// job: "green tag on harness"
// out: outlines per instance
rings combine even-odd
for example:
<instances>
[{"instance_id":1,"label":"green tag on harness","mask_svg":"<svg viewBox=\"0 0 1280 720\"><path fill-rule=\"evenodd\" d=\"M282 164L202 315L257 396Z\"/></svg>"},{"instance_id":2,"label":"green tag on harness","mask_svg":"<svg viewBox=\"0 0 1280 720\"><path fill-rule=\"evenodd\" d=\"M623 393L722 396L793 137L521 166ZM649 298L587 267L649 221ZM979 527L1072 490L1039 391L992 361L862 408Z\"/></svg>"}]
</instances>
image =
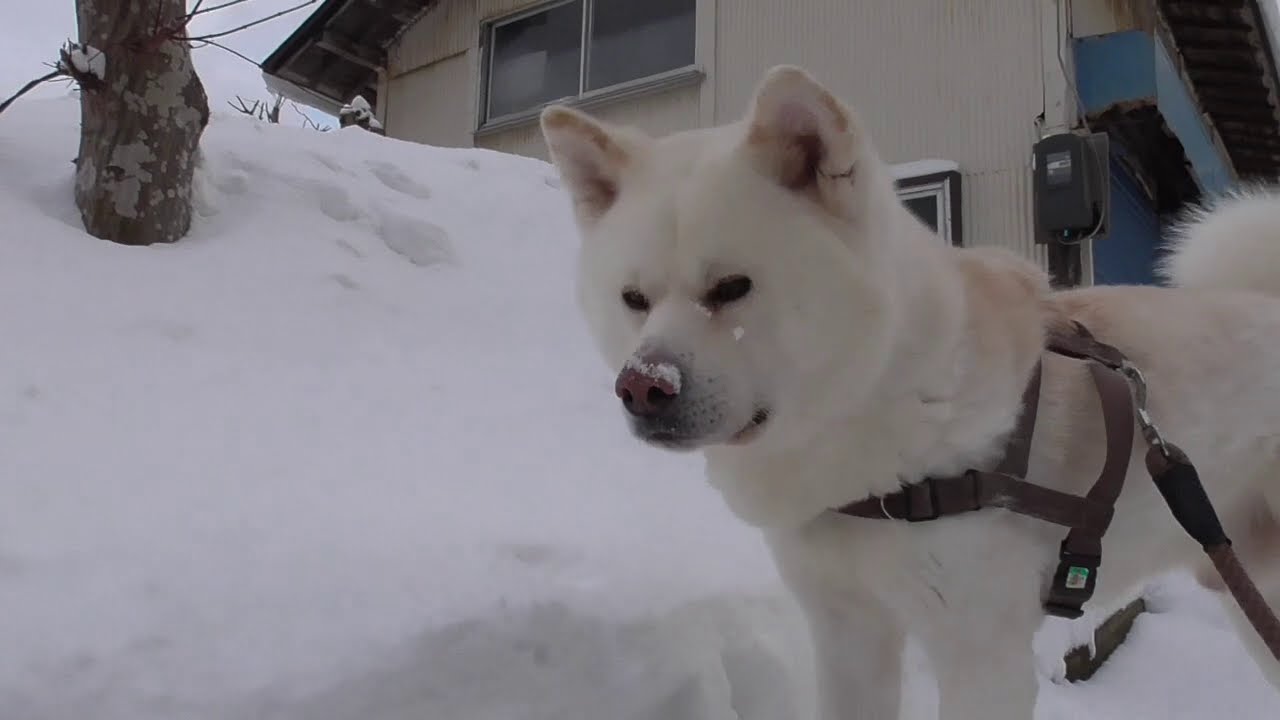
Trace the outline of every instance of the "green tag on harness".
<instances>
[{"instance_id":1,"label":"green tag on harness","mask_svg":"<svg viewBox=\"0 0 1280 720\"><path fill-rule=\"evenodd\" d=\"M1069 567L1065 583L1066 588L1074 590L1082 589L1086 588L1089 574L1089 569L1076 566Z\"/></svg>"}]
</instances>

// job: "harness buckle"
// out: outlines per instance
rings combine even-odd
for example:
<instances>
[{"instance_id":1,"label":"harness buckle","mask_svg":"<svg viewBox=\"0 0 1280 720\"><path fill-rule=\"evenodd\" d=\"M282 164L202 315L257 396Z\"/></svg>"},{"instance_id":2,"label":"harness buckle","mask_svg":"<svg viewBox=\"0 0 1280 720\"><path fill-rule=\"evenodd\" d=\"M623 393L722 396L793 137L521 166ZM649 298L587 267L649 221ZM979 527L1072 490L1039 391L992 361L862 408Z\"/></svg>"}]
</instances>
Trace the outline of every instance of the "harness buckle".
<instances>
[{"instance_id":1,"label":"harness buckle","mask_svg":"<svg viewBox=\"0 0 1280 720\"><path fill-rule=\"evenodd\" d=\"M1070 619L1076 619L1083 615L1083 607L1092 597L1096 587L1098 572L1101 562L1101 554L1087 554L1070 552L1067 548L1067 542L1065 538L1060 547L1059 564L1052 581L1044 607L1047 613L1054 616Z\"/></svg>"},{"instance_id":2,"label":"harness buckle","mask_svg":"<svg viewBox=\"0 0 1280 720\"><path fill-rule=\"evenodd\" d=\"M938 519L942 516L940 499L936 479L928 476L921 482L909 489L905 494L905 520L912 523L926 522ZM927 498L928 507L926 512L919 501ZM921 498L921 490L927 490L925 497Z\"/></svg>"},{"instance_id":3,"label":"harness buckle","mask_svg":"<svg viewBox=\"0 0 1280 720\"><path fill-rule=\"evenodd\" d=\"M1136 418L1148 446L1158 449L1165 458L1170 458L1170 452L1163 436L1156 425L1147 408L1147 393L1148 387L1145 377L1139 368L1126 358L1119 369L1129 381L1133 392Z\"/></svg>"}]
</instances>

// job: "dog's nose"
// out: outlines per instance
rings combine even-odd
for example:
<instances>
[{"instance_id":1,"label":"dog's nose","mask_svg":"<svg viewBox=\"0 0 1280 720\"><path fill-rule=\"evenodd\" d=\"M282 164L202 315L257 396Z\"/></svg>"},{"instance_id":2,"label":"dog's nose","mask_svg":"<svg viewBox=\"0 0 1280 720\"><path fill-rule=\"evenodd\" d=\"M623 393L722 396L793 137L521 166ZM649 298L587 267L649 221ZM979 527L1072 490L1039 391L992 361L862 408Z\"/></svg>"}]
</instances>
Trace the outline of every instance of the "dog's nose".
<instances>
[{"instance_id":1,"label":"dog's nose","mask_svg":"<svg viewBox=\"0 0 1280 720\"><path fill-rule=\"evenodd\" d=\"M663 413L679 395L679 374L675 366L663 364L650 367L627 366L618 374L614 390L628 412L635 416L650 417Z\"/></svg>"}]
</instances>

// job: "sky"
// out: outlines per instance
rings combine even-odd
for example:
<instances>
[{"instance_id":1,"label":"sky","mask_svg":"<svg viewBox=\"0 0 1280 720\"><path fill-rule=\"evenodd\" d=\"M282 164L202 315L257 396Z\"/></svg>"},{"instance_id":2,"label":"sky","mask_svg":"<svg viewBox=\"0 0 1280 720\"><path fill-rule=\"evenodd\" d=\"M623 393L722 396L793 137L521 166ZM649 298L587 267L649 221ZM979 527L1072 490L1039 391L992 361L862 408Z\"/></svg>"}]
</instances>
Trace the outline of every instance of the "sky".
<instances>
[{"instance_id":1,"label":"sky","mask_svg":"<svg viewBox=\"0 0 1280 720\"><path fill-rule=\"evenodd\" d=\"M77 36L74 0L0 0L0 91L0 98L7 98L28 81L48 71L44 64L54 62L61 44ZM237 94L248 100L269 98L258 67L216 47L209 46L194 50L196 67L214 108L229 110L227 103L234 100ZM317 1L297 11L223 38L218 41L259 63L272 52L321 2ZM248 0L238 5L201 15L192 21L191 32L198 35L230 29L300 4L306 0ZM27 96L67 93L68 87L56 84L43 87ZM281 117L282 124L301 124L301 118L286 107ZM336 125L336 121L319 111L307 108L308 115L326 124ZM204 7L214 6L228 0L206 0Z\"/></svg>"}]
</instances>

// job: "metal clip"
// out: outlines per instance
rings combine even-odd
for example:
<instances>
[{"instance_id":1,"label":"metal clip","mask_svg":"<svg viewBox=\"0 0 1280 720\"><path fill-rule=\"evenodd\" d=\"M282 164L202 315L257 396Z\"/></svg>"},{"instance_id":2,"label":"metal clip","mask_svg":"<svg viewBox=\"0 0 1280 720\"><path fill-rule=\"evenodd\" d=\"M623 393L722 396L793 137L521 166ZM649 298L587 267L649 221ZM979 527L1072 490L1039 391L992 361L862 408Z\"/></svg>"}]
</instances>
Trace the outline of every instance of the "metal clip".
<instances>
[{"instance_id":1,"label":"metal clip","mask_svg":"<svg viewBox=\"0 0 1280 720\"><path fill-rule=\"evenodd\" d=\"M1144 438L1149 446L1158 448L1166 458L1171 457L1164 438L1155 424L1147 408L1147 384L1145 378L1139 368L1131 363L1128 359L1124 359L1119 369L1129 380L1134 394L1135 414Z\"/></svg>"}]
</instances>

